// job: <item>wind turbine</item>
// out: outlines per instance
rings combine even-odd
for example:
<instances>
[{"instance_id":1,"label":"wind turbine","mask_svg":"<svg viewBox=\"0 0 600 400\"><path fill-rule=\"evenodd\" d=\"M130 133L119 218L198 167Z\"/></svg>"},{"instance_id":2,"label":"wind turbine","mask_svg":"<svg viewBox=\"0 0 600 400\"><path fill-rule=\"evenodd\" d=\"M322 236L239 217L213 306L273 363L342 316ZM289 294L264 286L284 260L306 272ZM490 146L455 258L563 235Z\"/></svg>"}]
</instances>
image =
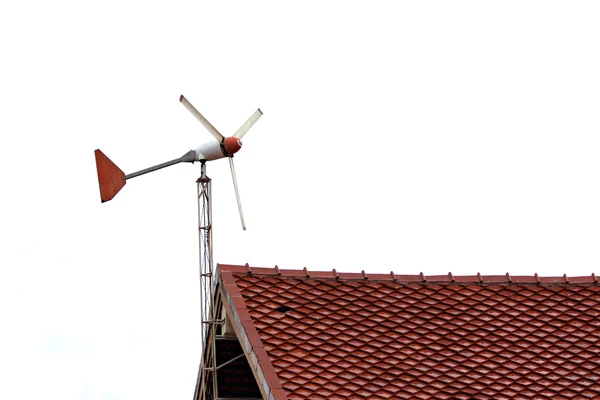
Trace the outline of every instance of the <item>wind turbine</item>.
<instances>
[{"instance_id":1,"label":"wind turbine","mask_svg":"<svg viewBox=\"0 0 600 400\"><path fill-rule=\"evenodd\" d=\"M180 157L127 175L100 150L95 150L96 165L100 190L101 202L109 201L120 191L129 179L183 162L193 163L197 161L202 163L228 157L235 191L242 227L246 231L233 159L234 154L242 148L242 138L262 115L262 111L258 108L239 129L231 137L225 137L181 94L180 102L199 120L215 139L205 143L195 149L189 151Z\"/></svg>"}]
</instances>

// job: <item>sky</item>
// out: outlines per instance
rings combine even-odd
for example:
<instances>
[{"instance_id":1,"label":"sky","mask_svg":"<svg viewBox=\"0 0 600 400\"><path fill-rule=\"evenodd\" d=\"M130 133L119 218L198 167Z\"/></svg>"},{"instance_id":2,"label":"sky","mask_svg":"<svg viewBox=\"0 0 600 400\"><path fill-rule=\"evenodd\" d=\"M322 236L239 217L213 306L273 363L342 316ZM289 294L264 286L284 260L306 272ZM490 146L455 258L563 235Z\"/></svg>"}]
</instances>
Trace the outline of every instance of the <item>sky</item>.
<instances>
[{"instance_id":1,"label":"sky","mask_svg":"<svg viewBox=\"0 0 600 400\"><path fill-rule=\"evenodd\" d=\"M600 134L600 5L593 1L306 1L299 3L276 1L39 1L3 2L0 6L0 170L2 186L0 273L0 399L171 399L192 398L200 356L196 182L200 165L181 164L132 179L112 201L101 205L93 153L98 147L127 174L180 156L213 138L177 100L183 93L223 135L230 136L259 106L264 114L248 133L234 162L248 231L241 230L228 163L222 159L206 165L213 187L214 260L219 263L286 268L408 274L491 274L577 276L600 273Z\"/></svg>"}]
</instances>

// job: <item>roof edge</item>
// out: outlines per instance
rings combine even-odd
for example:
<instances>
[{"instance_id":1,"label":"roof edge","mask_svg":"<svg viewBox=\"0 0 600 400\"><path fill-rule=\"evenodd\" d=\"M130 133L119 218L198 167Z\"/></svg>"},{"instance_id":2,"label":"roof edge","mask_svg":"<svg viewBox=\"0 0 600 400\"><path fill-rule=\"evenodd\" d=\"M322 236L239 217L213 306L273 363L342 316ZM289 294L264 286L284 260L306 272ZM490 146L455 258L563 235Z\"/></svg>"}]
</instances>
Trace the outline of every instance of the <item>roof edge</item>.
<instances>
[{"instance_id":1,"label":"roof edge","mask_svg":"<svg viewBox=\"0 0 600 400\"><path fill-rule=\"evenodd\" d=\"M248 311L244 300L235 281L232 272L222 268L218 263L216 274L224 305L231 316L230 320L233 325L241 345L252 369L262 394L269 400L287 400L288 398L284 390L261 340Z\"/></svg>"},{"instance_id":2,"label":"roof edge","mask_svg":"<svg viewBox=\"0 0 600 400\"><path fill-rule=\"evenodd\" d=\"M417 275L402 275L396 274L392 271L388 274L367 274L364 270L359 273L351 273L337 272L335 268L331 271L309 271L306 267L302 269L280 269L277 265L273 267L252 267L248 264L240 265L218 264L219 271L229 273L233 275L260 276L274 276L282 278L332 280L380 282L386 282L405 285L412 284L461 285L540 285L545 286L568 285L598 285L599 281L594 272L587 276L569 277L565 274L561 277L548 277L540 276L536 273L532 276L513 276L508 273L504 275L473 275L455 276L450 272L446 275L425 275L421 273Z\"/></svg>"}]
</instances>

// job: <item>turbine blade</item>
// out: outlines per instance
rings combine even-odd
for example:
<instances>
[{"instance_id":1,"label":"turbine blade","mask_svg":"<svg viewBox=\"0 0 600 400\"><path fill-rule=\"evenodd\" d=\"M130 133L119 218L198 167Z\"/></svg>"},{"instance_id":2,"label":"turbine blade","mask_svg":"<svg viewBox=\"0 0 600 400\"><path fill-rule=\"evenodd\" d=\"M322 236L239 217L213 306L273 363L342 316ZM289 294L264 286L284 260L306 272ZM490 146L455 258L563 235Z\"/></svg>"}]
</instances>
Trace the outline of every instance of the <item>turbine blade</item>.
<instances>
[{"instance_id":1,"label":"turbine blade","mask_svg":"<svg viewBox=\"0 0 600 400\"><path fill-rule=\"evenodd\" d=\"M242 209L237 182L234 165L233 158L234 157L229 157L228 156L230 165L233 181L239 212L242 226L244 231L245 230L246 230Z\"/></svg>"},{"instance_id":2,"label":"turbine blade","mask_svg":"<svg viewBox=\"0 0 600 400\"><path fill-rule=\"evenodd\" d=\"M180 97L180 102L200 121L204 126L215 138L220 144L223 140L223 136L218 131L199 111L182 95Z\"/></svg>"},{"instance_id":3,"label":"turbine blade","mask_svg":"<svg viewBox=\"0 0 600 400\"><path fill-rule=\"evenodd\" d=\"M241 139L254 124L262 115L262 112L259 107L252 115L237 131L233 136L239 139Z\"/></svg>"}]
</instances>

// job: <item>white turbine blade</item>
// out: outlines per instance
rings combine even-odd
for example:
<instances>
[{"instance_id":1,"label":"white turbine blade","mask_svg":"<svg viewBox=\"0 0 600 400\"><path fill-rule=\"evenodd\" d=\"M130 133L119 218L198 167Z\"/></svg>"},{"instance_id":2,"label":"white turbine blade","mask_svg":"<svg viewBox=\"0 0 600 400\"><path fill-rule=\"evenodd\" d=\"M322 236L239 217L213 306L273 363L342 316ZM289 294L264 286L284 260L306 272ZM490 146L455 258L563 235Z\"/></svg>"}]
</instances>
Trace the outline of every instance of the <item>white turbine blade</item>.
<instances>
[{"instance_id":1,"label":"white turbine blade","mask_svg":"<svg viewBox=\"0 0 600 400\"><path fill-rule=\"evenodd\" d=\"M239 139L241 139L254 124L262 115L262 112L259 107L252 115L237 131L233 136Z\"/></svg>"},{"instance_id":2,"label":"white turbine blade","mask_svg":"<svg viewBox=\"0 0 600 400\"><path fill-rule=\"evenodd\" d=\"M234 157L229 157L228 156L230 165L233 181L236 197L240 216L243 229L244 230L246 230L242 209L237 182L234 165L233 158Z\"/></svg>"},{"instance_id":3,"label":"white turbine blade","mask_svg":"<svg viewBox=\"0 0 600 400\"><path fill-rule=\"evenodd\" d=\"M192 113L217 140L220 144L223 140L223 136L217 130L198 110L182 95L180 97L180 102Z\"/></svg>"}]
</instances>

